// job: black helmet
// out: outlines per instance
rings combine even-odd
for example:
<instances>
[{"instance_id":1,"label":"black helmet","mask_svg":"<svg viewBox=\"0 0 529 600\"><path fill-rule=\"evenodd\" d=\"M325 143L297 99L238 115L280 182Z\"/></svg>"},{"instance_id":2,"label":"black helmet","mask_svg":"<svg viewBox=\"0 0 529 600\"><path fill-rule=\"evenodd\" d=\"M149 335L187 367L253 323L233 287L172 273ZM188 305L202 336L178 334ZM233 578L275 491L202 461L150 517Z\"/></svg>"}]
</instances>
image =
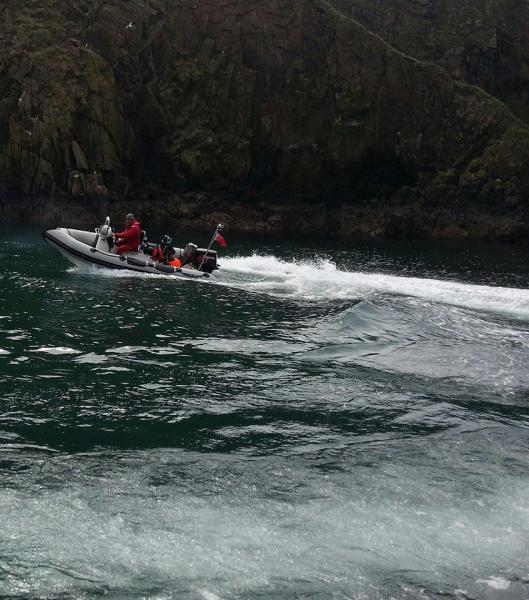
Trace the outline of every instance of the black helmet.
<instances>
[{"instance_id":1,"label":"black helmet","mask_svg":"<svg viewBox=\"0 0 529 600\"><path fill-rule=\"evenodd\" d=\"M164 235L162 238L161 243L164 244L169 244L173 241L172 240L168 235Z\"/></svg>"}]
</instances>

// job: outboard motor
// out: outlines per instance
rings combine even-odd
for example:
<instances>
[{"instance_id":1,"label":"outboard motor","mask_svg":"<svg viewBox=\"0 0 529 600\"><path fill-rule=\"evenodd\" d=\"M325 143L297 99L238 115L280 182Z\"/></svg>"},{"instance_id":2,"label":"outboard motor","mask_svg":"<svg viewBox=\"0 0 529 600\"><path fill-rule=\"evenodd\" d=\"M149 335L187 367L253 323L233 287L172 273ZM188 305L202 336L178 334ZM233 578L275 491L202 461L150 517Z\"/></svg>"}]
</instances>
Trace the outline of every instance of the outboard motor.
<instances>
[{"instance_id":1,"label":"outboard motor","mask_svg":"<svg viewBox=\"0 0 529 600\"><path fill-rule=\"evenodd\" d=\"M217 260L217 252L214 250L201 248L197 248L194 260L197 269L204 272L211 274L215 270L219 268Z\"/></svg>"},{"instance_id":2,"label":"outboard motor","mask_svg":"<svg viewBox=\"0 0 529 600\"><path fill-rule=\"evenodd\" d=\"M96 230L97 236L95 248L100 251L108 253L111 249L111 246L109 240L111 241L113 233L112 228L110 225L110 217L106 217L105 224Z\"/></svg>"}]
</instances>

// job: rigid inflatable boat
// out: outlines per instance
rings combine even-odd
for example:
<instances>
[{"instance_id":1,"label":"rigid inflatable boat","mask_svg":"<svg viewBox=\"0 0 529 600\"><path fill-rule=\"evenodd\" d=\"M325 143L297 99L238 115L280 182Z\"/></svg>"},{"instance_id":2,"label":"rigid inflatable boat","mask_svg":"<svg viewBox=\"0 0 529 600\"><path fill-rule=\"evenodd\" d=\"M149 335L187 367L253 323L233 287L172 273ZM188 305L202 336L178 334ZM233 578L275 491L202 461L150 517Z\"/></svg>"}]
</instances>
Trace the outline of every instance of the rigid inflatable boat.
<instances>
[{"instance_id":1,"label":"rigid inflatable boat","mask_svg":"<svg viewBox=\"0 0 529 600\"><path fill-rule=\"evenodd\" d=\"M48 244L56 249L71 262L77 266L93 265L100 268L116 269L180 277L197 278L208 278L213 271L218 269L217 252L211 249L211 244L207 249L198 247L191 243L184 248L173 248L174 256L182 266L173 266L162 261L155 261L151 255L157 245L148 243L144 239L137 251L118 255L112 252L113 242L113 233L108 216L105 224L93 232L66 228L51 228L43 232L43 238ZM216 230L212 242L217 236L223 225L219 225Z\"/></svg>"}]
</instances>

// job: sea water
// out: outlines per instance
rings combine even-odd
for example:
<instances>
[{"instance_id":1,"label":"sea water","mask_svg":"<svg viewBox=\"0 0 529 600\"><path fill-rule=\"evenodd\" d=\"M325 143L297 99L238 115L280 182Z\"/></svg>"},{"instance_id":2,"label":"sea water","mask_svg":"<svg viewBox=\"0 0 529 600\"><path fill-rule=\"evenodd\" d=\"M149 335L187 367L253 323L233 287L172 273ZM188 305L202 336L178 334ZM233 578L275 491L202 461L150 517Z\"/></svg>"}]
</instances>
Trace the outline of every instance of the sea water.
<instances>
[{"instance_id":1,"label":"sea water","mask_svg":"<svg viewBox=\"0 0 529 600\"><path fill-rule=\"evenodd\" d=\"M338 239L242 238L225 232L230 246L220 255L221 270L207 282L121 272L76 269L44 243L37 228L3 228L0 252L0 598L284 599L297 598L496 598L529 599L529 261L521 250L358 244Z\"/></svg>"}]
</instances>

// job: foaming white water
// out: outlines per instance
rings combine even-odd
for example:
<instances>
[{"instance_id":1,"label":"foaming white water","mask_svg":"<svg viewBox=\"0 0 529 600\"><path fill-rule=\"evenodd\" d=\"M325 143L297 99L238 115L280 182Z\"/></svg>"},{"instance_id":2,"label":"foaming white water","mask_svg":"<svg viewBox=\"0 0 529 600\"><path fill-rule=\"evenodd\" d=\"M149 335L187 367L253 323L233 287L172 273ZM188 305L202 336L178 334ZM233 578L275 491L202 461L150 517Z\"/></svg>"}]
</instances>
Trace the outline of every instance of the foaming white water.
<instances>
[{"instance_id":1,"label":"foaming white water","mask_svg":"<svg viewBox=\"0 0 529 600\"><path fill-rule=\"evenodd\" d=\"M254 255L247 257L224 258L222 264L225 283L238 285L249 290L308 300L336 300L353 299L373 293L383 293L421 298L431 301L472 309L505 314L524 319L529 318L529 289L496 287L413 277L407 277L385 274L341 271L332 262L325 260L306 262L286 262L274 256ZM234 279L232 275L244 275L246 279Z\"/></svg>"},{"instance_id":2,"label":"foaming white water","mask_svg":"<svg viewBox=\"0 0 529 600\"><path fill-rule=\"evenodd\" d=\"M323 597L389 597L387 585L398 587L405 571L417 588L429 580L435 587L458 586L464 581L478 592L485 588L508 589L505 568L511 568L513 578L524 565L528 482L503 480L500 489L454 501L455 488L430 485L421 477L426 471L402 463L355 469L350 473L326 477L288 461L277 461L274 470L259 471L259 464L214 462L215 470L205 467L201 456L186 458L164 450L121 457L126 466L116 469L114 461L106 462L92 473L87 457L66 461L52 458L17 479L17 484L0 491L0 513L9 515L0 534L6 578L0 578L0 594L41 597L64 594L74 597L88 597L99 588L118 592L137 591L143 598L155 585L163 590L180 589L184 598L196 598L195 590L206 600L239 597L303 597L305 591L319 591ZM230 485L207 476L226 468ZM153 484L152 473L165 474L165 484ZM282 497L280 489L298 490ZM48 486L42 471L50 478ZM101 468L106 477L97 476ZM38 481L38 493L32 491Z\"/></svg>"}]
</instances>

